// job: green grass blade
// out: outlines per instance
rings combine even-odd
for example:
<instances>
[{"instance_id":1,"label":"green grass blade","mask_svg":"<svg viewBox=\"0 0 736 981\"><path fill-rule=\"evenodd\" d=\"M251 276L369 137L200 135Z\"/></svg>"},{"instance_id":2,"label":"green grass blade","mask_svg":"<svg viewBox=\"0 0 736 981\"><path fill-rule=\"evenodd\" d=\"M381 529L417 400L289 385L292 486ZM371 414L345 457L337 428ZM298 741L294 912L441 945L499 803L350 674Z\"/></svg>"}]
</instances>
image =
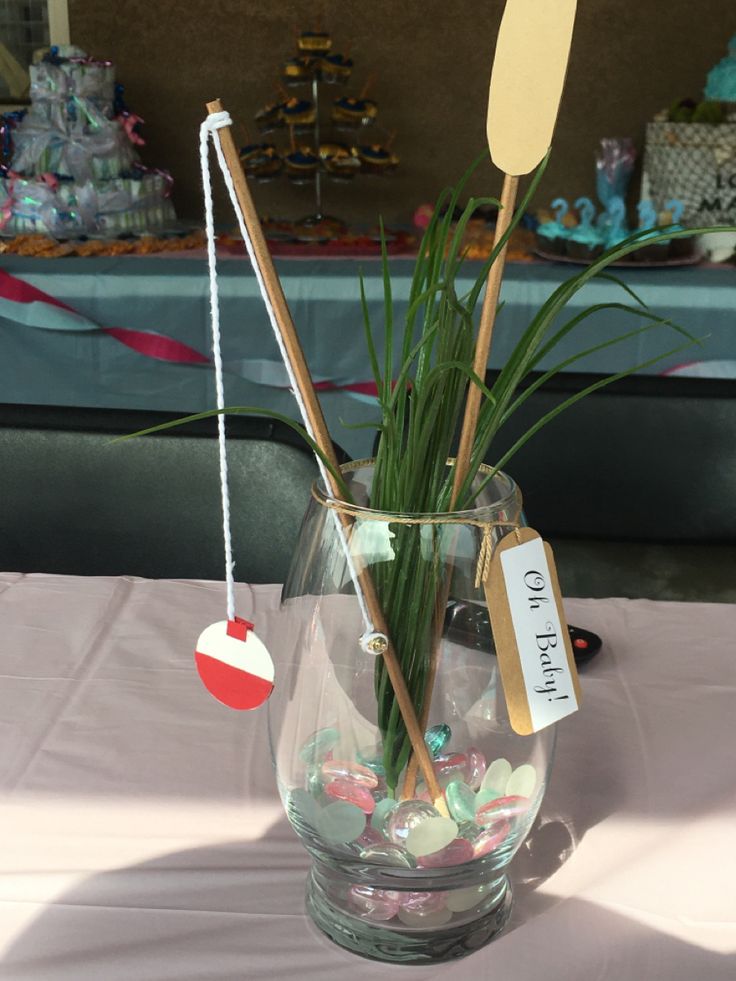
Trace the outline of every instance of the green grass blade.
<instances>
[{"instance_id":1,"label":"green grass blade","mask_svg":"<svg viewBox=\"0 0 736 981\"><path fill-rule=\"evenodd\" d=\"M383 218L379 218L381 259L384 299L384 403L390 398L393 371L393 304L391 280L388 261L388 256Z\"/></svg>"},{"instance_id":2,"label":"green grass blade","mask_svg":"<svg viewBox=\"0 0 736 981\"><path fill-rule=\"evenodd\" d=\"M640 364L606 377L594 383L567 399L554 409L547 413L523 434L493 467L490 473L473 492L472 499L476 497L493 478L498 471L502 469L518 450L522 448L531 437L565 410L590 394L638 371L642 371L665 358L681 352L691 347L691 343L679 346Z\"/></svg>"},{"instance_id":3,"label":"green grass blade","mask_svg":"<svg viewBox=\"0 0 736 981\"><path fill-rule=\"evenodd\" d=\"M528 398L551 378L558 373L563 372L572 364L588 356L637 336L641 335L660 326L672 326L668 320L651 316L652 322L644 326L599 343L594 346L575 353L544 373L530 385L523 389L517 398L505 411L501 417L499 424L499 429L523 403ZM703 339L695 338L690 338L691 342L686 347L701 343Z\"/></svg>"},{"instance_id":4,"label":"green grass blade","mask_svg":"<svg viewBox=\"0 0 736 981\"><path fill-rule=\"evenodd\" d=\"M533 358L529 363L529 370L533 370L542 359L560 343L562 339L581 323L595 314L604 310L618 310L631 316L645 318L662 325L668 326L685 337L692 342L697 342L696 338L683 328L668 319L659 317L646 308L633 307L622 303L611 302L595 304L576 315L567 322L551 337L547 343L538 348Z\"/></svg>"},{"instance_id":5,"label":"green grass blade","mask_svg":"<svg viewBox=\"0 0 736 981\"><path fill-rule=\"evenodd\" d=\"M379 396L379 400L382 402L383 381L381 373L370 320L370 315L366 298L364 278L361 270L359 274L360 298L365 338L372 372Z\"/></svg>"},{"instance_id":6,"label":"green grass blade","mask_svg":"<svg viewBox=\"0 0 736 981\"><path fill-rule=\"evenodd\" d=\"M275 411L255 406L231 406L221 409L213 409L194 414L114 438L110 443L114 444L174 428L189 423L223 414L228 415L246 414L263 416L275 419L286 425L299 435L309 446L335 480L345 501L352 502L351 497L340 472L336 470L318 445L302 426L289 417Z\"/></svg>"}]
</instances>

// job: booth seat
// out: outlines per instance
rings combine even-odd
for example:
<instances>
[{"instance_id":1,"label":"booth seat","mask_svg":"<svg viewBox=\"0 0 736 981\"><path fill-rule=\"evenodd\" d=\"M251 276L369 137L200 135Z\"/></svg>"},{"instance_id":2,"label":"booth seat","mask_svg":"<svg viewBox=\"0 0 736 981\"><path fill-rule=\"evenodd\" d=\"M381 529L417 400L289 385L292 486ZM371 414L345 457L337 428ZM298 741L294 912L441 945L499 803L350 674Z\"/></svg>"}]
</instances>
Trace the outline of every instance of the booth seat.
<instances>
[{"instance_id":1,"label":"booth seat","mask_svg":"<svg viewBox=\"0 0 736 981\"><path fill-rule=\"evenodd\" d=\"M736 602L736 381L634 376L595 393L549 423L513 457L505 468L522 488L527 518L554 546L563 593L575 597L617 596ZM125 442L113 443L115 437L177 418L173 413L40 406L0 405L0 570L88 575L134 575L153 578L224 579L218 461L214 418ZM288 426L259 417L230 416L227 425L236 579L248 582L283 582L317 469L310 451ZM598 376L566 374L550 381L525 401L500 433L488 462L495 463L531 424L594 381Z\"/></svg>"}]
</instances>

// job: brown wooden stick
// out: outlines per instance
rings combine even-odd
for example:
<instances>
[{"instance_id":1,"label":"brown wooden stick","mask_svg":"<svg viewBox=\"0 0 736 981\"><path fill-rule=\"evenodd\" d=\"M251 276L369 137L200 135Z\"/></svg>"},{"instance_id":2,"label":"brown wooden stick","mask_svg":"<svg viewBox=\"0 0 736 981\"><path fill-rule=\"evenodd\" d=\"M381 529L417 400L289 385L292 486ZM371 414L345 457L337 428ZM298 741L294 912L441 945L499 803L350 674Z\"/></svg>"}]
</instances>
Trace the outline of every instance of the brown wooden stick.
<instances>
[{"instance_id":1,"label":"brown wooden stick","mask_svg":"<svg viewBox=\"0 0 736 981\"><path fill-rule=\"evenodd\" d=\"M247 183L233 138L230 125L217 130L226 163L231 176L260 271L267 291L306 412L306 420L316 442L333 468L339 472L339 465L304 355ZM412 747L431 795L439 812L448 815L442 791L433 769L431 757L424 741L424 731L420 726L397 657L390 640L387 625L370 575L364 570L358 577L374 628L388 639L388 646L381 652ZM333 497L340 500L340 490L328 470L327 477ZM223 112L221 100L206 103L209 114ZM351 529L349 517L337 511L345 530Z\"/></svg>"},{"instance_id":2,"label":"brown wooden stick","mask_svg":"<svg viewBox=\"0 0 736 981\"><path fill-rule=\"evenodd\" d=\"M473 370L481 380L485 379L507 250L508 241L499 252L489 271L474 359ZM456 506L459 493L469 469L472 447L475 437L482 393L475 384L469 384L462 429L455 467L451 505L451 510ZM518 177L505 174L494 236L494 250L512 222L519 181Z\"/></svg>"},{"instance_id":3,"label":"brown wooden stick","mask_svg":"<svg viewBox=\"0 0 736 981\"><path fill-rule=\"evenodd\" d=\"M492 161L505 175L494 241L495 249L512 220L520 175L529 173L540 163L551 144L567 68L578 0L558 0L553 4L541 4L536 0L506 0L498 37L491 76L486 130ZM481 379L485 377L506 254L506 246L500 251L489 273L474 361L474 371ZM459 493L468 473L471 453L477 427L481 393L475 385L469 385L468 394L453 482L451 509L456 507ZM435 642L432 652L422 714L425 726L428 718L441 640L444 609L449 589L447 584L438 594L435 609ZM410 760L403 791L413 792L417 766Z\"/></svg>"},{"instance_id":4,"label":"brown wooden stick","mask_svg":"<svg viewBox=\"0 0 736 981\"><path fill-rule=\"evenodd\" d=\"M507 249L507 242L499 253L489 272L475 352L473 370L480 379L485 378ZM471 450L475 437L480 406L481 392L475 384L469 384L459 448L455 465L450 511L455 508L460 490L469 470ZM446 586L440 589L436 601L432 650L419 726L426 730L430 712L432 695L437 674L445 610L450 578ZM494 236L494 250L508 228L513 216L519 178L505 174L498 216ZM418 761L412 756L409 760L401 793L403 799L413 798L415 793Z\"/></svg>"}]
</instances>

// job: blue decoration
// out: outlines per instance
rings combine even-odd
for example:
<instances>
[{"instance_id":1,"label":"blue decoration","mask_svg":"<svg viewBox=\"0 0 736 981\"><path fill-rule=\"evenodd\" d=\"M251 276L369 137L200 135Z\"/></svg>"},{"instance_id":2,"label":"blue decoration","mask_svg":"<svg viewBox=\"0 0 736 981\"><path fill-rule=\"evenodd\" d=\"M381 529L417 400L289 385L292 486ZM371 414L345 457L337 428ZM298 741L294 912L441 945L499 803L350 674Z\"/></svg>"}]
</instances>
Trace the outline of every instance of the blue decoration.
<instances>
[{"instance_id":1,"label":"blue decoration","mask_svg":"<svg viewBox=\"0 0 736 981\"><path fill-rule=\"evenodd\" d=\"M13 153L12 129L19 124L26 114L27 110L23 109L21 110L16 110L5 113L0 116L0 154L5 160L9 160Z\"/></svg>"},{"instance_id":2,"label":"blue decoration","mask_svg":"<svg viewBox=\"0 0 736 981\"><path fill-rule=\"evenodd\" d=\"M736 102L736 34L729 41L728 55L724 58L709 72L704 93L705 99L709 101L728 102Z\"/></svg>"},{"instance_id":3,"label":"blue decoration","mask_svg":"<svg viewBox=\"0 0 736 981\"><path fill-rule=\"evenodd\" d=\"M552 202L551 207L555 214L555 220L544 222L539 225L537 229L537 234L547 239L552 240L563 238L567 238L569 234L569 229L562 223L569 210L568 202L563 198L557 198Z\"/></svg>"},{"instance_id":4,"label":"blue decoration","mask_svg":"<svg viewBox=\"0 0 736 981\"><path fill-rule=\"evenodd\" d=\"M671 213L672 219L672 224L667 226L671 230L676 231L683 230L685 226L681 225L681 220L684 213L685 207L684 203L678 199L671 199L665 203L665 209Z\"/></svg>"},{"instance_id":5,"label":"blue decoration","mask_svg":"<svg viewBox=\"0 0 736 981\"><path fill-rule=\"evenodd\" d=\"M603 239L605 248L609 249L619 244L628 237L629 231L626 221L626 209L623 197L615 196L609 200L606 210L599 216L598 227Z\"/></svg>"},{"instance_id":6,"label":"blue decoration","mask_svg":"<svg viewBox=\"0 0 736 981\"><path fill-rule=\"evenodd\" d=\"M639 229L653 229L657 224L657 214L650 199L642 199L637 206L637 210L639 221Z\"/></svg>"},{"instance_id":7,"label":"blue decoration","mask_svg":"<svg viewBox=\"0 0 736 981\"><path fill-rule=\"evenodd\" d=\"M596 158L596 193L601 204L606 207L612 198L619 197L625 200L628 186L632 176L636 154L633 142L630 138L602 138L600 142L601 148Z\"/></svg>"},{"instance_id":8,"label":"blue decoration","mask_svg":"<svg viewBox=\"0 0 736 981\"><path fill-rule=\"evenodd\" d=\"M575 208L579 211L581 218L580 222L569 234L570 241L584 244L592 248L603 243L603 237L594 225L596 210L594 205L589 197L580 197L575 202Z\"/></svg>"}]
</instances>

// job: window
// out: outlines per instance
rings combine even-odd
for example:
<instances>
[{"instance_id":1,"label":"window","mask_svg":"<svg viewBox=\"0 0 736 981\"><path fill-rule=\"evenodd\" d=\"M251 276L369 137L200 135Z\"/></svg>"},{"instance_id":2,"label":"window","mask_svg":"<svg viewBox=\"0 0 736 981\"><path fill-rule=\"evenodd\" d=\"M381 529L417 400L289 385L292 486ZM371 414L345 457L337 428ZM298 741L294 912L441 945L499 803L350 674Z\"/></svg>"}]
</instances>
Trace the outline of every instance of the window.
<instances>
[{"instance_id":1,"label":"window","mask_svg":"<svg viewBox=\"0 0 736 981\"><path fill-rule=\"evenodd\" d=\"M68 10L66 0L0 0L0 104L5 108L26 103L28 95L28 75L27 68L33 59L34 52L53 44L69 44Z\"/></svg>"}]
</instances>

